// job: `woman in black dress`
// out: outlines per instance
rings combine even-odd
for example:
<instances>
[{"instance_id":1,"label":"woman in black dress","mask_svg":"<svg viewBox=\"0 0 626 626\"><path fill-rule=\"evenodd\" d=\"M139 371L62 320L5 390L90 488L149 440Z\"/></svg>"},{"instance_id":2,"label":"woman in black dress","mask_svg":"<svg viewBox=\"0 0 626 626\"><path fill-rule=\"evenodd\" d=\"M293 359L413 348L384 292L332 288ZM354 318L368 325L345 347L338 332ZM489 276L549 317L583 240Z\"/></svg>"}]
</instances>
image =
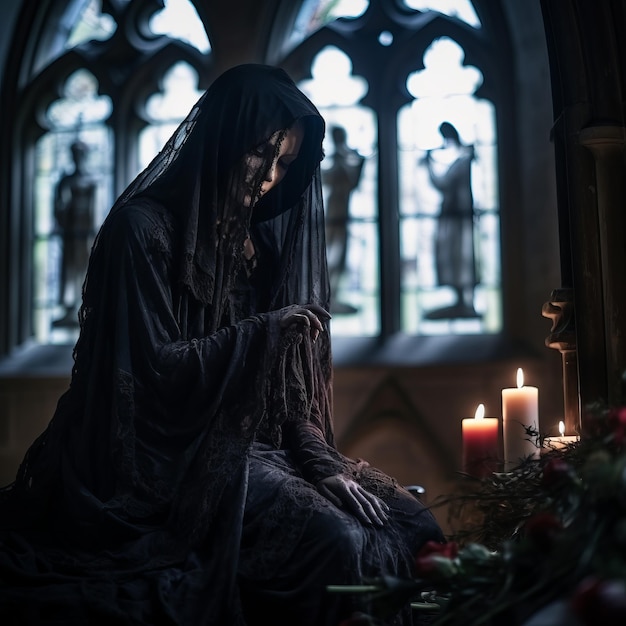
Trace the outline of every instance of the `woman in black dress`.
<instances>
[{"instance_id":1,"label":"woman in black dress","mask_svg":"<svg viewBox=\"0 0 626 626\"><path fill-rule=\"evenodd\" d=\"M208 89L160 153L117 200L96 237L86 278L71 382L45 432L32 444L13 483L4 489L1 507L0 610L17 624L172 624L192 626L254 624L335 626L358 607L354 598L325 591L328 584L347 584L383 574L410 575L414 556L425 540L444 540L431 513L387 475L340 454L333 443L331 416L332 371L320 167L325 122L284 71L267 66L243 64L224 73ZM395 623L411 624L409 610L396 617Z\"/></svg>"}]
</instances>

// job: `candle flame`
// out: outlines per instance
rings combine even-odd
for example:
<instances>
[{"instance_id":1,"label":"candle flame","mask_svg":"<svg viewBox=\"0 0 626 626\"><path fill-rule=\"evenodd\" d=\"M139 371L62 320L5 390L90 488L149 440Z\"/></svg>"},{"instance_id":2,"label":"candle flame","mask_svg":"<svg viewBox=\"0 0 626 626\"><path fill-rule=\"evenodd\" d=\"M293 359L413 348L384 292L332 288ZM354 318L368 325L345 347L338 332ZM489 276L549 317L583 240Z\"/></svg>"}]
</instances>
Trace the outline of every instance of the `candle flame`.
<instances>
[{"instance_id":1,"label":"candle flame","mask_svg":"<svg viewBox=\"0 0 626 626\"><path fill-rule=\"evenodd\" d=\"M484 404L480 403L478 406L475 413L475 419L483 419L485 414L485 409Z\"/></svg>"},{"instance_id":2,"label":"candle flame","mask_svg":"<svg viewBox=\"0 0 626 626\"><path fill-rule=\"evenodd\" d=\"M517 387L521 389L524 385L524 377L522 368L518 368L517 371Z\"/></svg>"},{"instance_id":3,"label":"candle flame","mask_svg":"<svg viewBox=\"0 0 626 626\"><path fill-rule=\"evenodd\" d=\"M564 436L565 428L564 422L563 421L559 421L559 431L561 436Z\"/></svg>"}]
</instances>

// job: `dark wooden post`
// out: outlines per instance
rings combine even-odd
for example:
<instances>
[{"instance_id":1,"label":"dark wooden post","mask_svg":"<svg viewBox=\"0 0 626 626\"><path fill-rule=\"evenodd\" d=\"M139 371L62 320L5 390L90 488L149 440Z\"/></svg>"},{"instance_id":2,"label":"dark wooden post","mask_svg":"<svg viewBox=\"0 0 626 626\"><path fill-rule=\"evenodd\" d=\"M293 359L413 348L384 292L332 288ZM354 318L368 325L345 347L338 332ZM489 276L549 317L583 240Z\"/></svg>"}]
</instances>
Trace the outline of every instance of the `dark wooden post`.
<instances>
[{"instance_id":1,"label":"dark wooden post","mask_svg":"<svg viewBox=\"0 0 626 626\"><path fill-rule=\"evenodd\" d=\"M605 331L603 348L606 355L607 367L607 401L611 406L624 402L623 376L626 369L626 291L624 280L626 273L626 216L624 207L626 200L626 177L624 156L626 139L626 129L622 126L607 124L598 124L582 129L580 133L580 143L592 152L595 162L595 189L600 245L601 283L604 307L604 323Z\"/></svg>"}]
</instances>

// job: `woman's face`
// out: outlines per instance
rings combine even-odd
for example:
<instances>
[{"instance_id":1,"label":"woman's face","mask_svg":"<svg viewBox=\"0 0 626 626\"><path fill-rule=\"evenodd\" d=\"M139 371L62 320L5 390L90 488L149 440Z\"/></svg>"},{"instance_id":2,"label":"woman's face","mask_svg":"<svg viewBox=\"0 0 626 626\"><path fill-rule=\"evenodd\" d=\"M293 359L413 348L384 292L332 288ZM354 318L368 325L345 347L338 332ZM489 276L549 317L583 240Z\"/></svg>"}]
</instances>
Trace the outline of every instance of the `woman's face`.
<instances>
[{"instance_id":1,"label":"woman's face","mask_svg":"<svg viewBox=\"0 0 626 626\"><path fill-rule=\"evenodd\" d=\"M246 175L246 183L251 187L261 168L267 167L267 160L273 157L271 164L262 182L258 196L252 201L252 189L247 189L244 199L244 206L254 205L258 199L280 183L285 176L291 164L298 157L303 138L304 132L301 124L297 122L285 133L277 153L276 146L282 133L278 131L271 136L268 141L258 146L245 157Z\"/></svg>"}]
</instances>

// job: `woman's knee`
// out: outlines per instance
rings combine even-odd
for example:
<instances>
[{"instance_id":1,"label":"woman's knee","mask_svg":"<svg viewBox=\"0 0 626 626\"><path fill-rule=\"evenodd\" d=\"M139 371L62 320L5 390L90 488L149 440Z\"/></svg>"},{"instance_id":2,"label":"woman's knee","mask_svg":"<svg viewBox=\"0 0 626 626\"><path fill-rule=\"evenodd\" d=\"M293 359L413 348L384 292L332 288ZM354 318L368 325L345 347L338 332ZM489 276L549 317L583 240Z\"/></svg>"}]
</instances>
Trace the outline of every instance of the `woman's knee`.
<instances>
[{"instance_id":1,"label":"woman's knee","mask_svg":"<svg viewBox=\"0 0 626 626\"><path fill-rule=\"evenodd\" d=\"M321 549L330 551L334 558L341 560L347 558L354 558L362 552L365 542L364 530L360 522L355 518L341 511L331 511L317 513L311 520L307 529L307 533Z\"/></svg>"}]
</instances>

